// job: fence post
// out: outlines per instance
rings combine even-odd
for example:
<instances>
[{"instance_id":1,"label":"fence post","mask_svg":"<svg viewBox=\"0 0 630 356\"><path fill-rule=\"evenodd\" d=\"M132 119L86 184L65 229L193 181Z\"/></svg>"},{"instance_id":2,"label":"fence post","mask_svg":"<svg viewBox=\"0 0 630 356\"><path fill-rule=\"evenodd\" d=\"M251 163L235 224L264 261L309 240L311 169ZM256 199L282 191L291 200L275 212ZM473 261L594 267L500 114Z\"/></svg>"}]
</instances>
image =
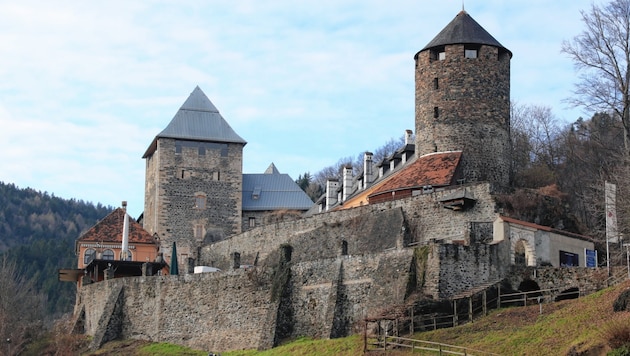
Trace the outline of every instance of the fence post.
<instances>
[{"instance_id":1,"label":"fence post","mask_svg":"<svg viewBox=\"0 0 630 356\"><path fill-rule=\"evenodd\" d=\"M364 331L363 339L364 343L364 347L363 350L365 354L367 350L367 331L368 323L367 319L365 320Z\"/></svg>"},{"instance_id":2,"label":"fence post","mask_svg":"<svg viewBox=\"0 0 630 356\"><path fill-rule=\"evenodd\" d=\"M413 335L414 331L415 333L414 322L414 310L413 306L409 308L411 309L410 312L411 317L410 320L410 334Z\"/></svg>"},{"instance_id":3,"label":"fence post","mask_svg":"<svg viewBox=\"0 0 630 356\"><path fill-rule=\"evenodd\" d=\"M434 329L432 330L436 330L437 329L437 325L436 316L434 313L433 318L433 325Z\"/></svg>"},{"instance_id":4,"label":"fence post","mask_svg":"<svg viewBox=\"0 0 630 356\"><path fill-rule=\"evenodd\" d=\"M501 307L501 286L502 285L498 284L497 289L497 309L500 309Z\"/></svg>"},{"instance_id":5,"label":"fence post","mask_svg":"<svg viewBox=\"0 0 630 356\"><path fill-rule=\"evenodd\" d=\"M457 302L455 299L453 302L453 309L454 313L453 318L453 327L457 326L458 324L457 306Z\"/></svg>"},{"instance_id":6,"label":"fence post","mask_svg":"<svg viewBox=\"0 0 630 356\"><path fill-rule=\"evenodd\" d=\"M524 306L527 306L527 292L524 292L523 297Z\"/></svg>"},{"instance_id":7,"label":"fence post","mask_svg":"<svg viewBox=\"0 0 630 356\"><path fill-rule=\"evenodd\" d=\"M472 324L473 320L473 303L472 296L470 296L469 299L469 320Z\"/></svg>"},{"instance_id":8,"label":"fence post","mask_svg":"<svg viewBox=\"0 0 630 356\"><path fill-rule=\"evenodd\" d=\"M482 296L482 300L483 308L482 306L483 311L483 315L486 316L487 316L487 290L484 290Z\"/></svg>"}]
</instances>

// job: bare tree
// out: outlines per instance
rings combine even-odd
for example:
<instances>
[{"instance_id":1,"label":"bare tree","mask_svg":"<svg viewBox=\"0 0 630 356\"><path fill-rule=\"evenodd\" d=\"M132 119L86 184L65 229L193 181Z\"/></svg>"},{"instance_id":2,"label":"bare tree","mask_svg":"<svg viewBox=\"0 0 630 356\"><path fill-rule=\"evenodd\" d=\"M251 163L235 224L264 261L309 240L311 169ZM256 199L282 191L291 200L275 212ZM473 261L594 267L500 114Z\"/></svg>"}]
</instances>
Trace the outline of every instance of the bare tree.
<instances>
[{"instance_id":1,"label":"bare tree","mask_svg":"<svg viewBox=\"0 0 630 356\"><path fill-rule=\"evenodd\" d=\"M630 98L629 94L630 80L630 0L614 0L603 6L592 5L589 12L582 11L582 21L586 27L584 31L570 41L564 41L562 51L571 57L580 74L578 82L575 86L574 97L567 100L574 105L583 107L592 111L613 112L617 118L621 120L624 130L624 149L625 155L630 154Z\"/></svg>"},{"instance_id":2,"label":"bare tree","mask_svg":"<svg viewBox=\"0 0 630 356\"><path fill-rule=\"evenodd\" d=\"M555 183L556 169L562 160L562 149L560 141L562 131L550 108L545 106L529 105L520 105L513 102L511 106L511 117L512 161L515 186L534 188Z\"/></svg>"},{"instance_id":3,"label":"bare tree","mask_svg":"<svg viewBox=\"0 0 630 356\"><path fill-rule=\"evenodd\" d=\"M0 263L0 335L3 346L7 346L6 355L16 355L21 353L29 340L39 334L42 326L43 310L45 302L45 297L38 293L32 282L25 279L25 277L19 273L16 263L11 261L4 255ZM4 349L0 354L4 354Z\"/></svg>"}]
</instances>

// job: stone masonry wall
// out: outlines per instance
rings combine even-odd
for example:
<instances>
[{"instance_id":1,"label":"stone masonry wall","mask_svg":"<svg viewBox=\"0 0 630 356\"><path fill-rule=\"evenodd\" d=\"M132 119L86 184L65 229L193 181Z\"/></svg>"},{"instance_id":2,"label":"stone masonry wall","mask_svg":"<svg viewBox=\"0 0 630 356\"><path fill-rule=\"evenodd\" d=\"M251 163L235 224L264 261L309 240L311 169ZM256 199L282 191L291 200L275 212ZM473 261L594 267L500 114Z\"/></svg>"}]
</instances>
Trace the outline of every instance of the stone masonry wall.
<instances>
[{"instance_id":1,"label":"stone masonry wall","mask_svg":"<svg viewBox=\"0 0 630 356\"><path fill-rule=\"evenodd\" d=\"M510 271L509 250L509 241L503 241L491 244L475 244L469 245L447 244L434 244L429 255L427 273L424 292L431 295L436 299L448 299L482 285L497 282L506 277Z\"/></svg>"},{"instance_id":2,"label":"stone masonry wall","mask_svg":"<svg viewBox=\"0 0 630 356\"><path fill-rule=\"evenodd\" d=\"M325 258L333 258L341 255L343 240L347 243L347 254L358 255L413 244L424 244L430 240L453 241L468 241L471 222L480 223L492 223L496 218L495 205L491 193L492 186L487 183L477 183L404 199L320 214L306 218L271 224L252 229L229 239L205 246L201 250L201 256L198 264L215 266L224 269L233 266L230 256L237 251L241 257L241 264L251 264L263 262L267 256L281 244L291 244L295 249L296 259L310 260ZM466 189L478 200L471 209L463 211L455 211L444 208L438 200L458 189Z\"/></svg>"},{"instance_id":3,"label":"stone masonry wall","mask_svg":"<svg viewBox=\"0 0 630 356\"><path fill-rule=\"evenodd\" d=\"M373 315L389 305L403 302L411 259L412 250L398 250L358 257L345 256L334 259L291 264L291 276L289 280L290 304L280 311L278 301L273 298L273 267L179 276L132 277L110 280L89 285L79 289L80 300L77 308L85 311L85 332L91 336L111 331L103 320L118 320L120 335L111 336L103 342L117 337L176 343L207 351L266 348L273 347L277 315L288 315L293 329L287 337L310 336L323 338L346 336L356 331L355 325L366 316ZM107 311L112 312L105 302L122 289L121 300L113 301L122 304L115 315L103 315Z\"/></svg>"},{"instance_id":4,"label":"stone masonry wall","mask_svg":"<svg viewBox=\"0 0 630 356\"><path fill-rule=\"evenodd\" d=\"M105 295L111 290L122 285L124 292L122 312L123 325L120 337L163 342L170 342L210 351L220 351L234 349L256 348L264 344L269 337L269 315L273 308L273 304L269 302L269 288L253 283L244 269L232 272L212 273L177 276L131 277L99 282L80 289L81 305L85 307L85 330L87 334L96 335L100 326L97 322L102 316Z\"/></svg>"}]
</instances>

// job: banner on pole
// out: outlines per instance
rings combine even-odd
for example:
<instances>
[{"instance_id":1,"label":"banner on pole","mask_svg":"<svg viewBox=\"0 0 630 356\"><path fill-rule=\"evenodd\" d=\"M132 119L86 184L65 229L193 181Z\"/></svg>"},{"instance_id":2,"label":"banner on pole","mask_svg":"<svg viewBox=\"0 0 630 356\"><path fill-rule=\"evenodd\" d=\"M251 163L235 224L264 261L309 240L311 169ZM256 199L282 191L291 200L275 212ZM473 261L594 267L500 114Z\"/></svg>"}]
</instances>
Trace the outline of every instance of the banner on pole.
<instances>
[{"instance_id":1,"label":"banner on pole","mask_svg":"<svg viewBox=\"0 0 630 356\"><path fill-rule=\"evenodd\" d=\"M617 227L616 200L616 185L611 183L605 182L605 199L606 221L606 238L608 242L618 243L619 239Z\"/></svg>"}]
</instances>

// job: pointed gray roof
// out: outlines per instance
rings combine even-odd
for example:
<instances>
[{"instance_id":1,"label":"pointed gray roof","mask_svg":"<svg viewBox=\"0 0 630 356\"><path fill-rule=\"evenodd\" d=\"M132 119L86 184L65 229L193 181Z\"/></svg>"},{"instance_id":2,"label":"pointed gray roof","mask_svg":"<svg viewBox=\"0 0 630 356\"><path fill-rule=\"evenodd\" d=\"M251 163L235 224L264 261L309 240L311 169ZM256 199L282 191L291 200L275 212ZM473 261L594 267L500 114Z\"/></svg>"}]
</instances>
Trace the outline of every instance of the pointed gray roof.
<instances>
[{"instance_id":1,"label":"pointed gray roof","mask_svg":"<svg viewBox=\"0 0 630 356\"><path fill-rule=\"evenodd\" d=\"M457 15L440 33L421 50L418 53L431 48L447 45L456 44L478 44L494 46L499 48L508 52L511 58L512 53L502 45L469 15L466 11L462 10ZM418 54L414 55L416 59Z\"/></svg>"},{"instance_id":2,"label":"pointed gray roof","mask_svg":"<svg viewBox=\"0 0 630 356\"><path fill-rule=\"evenodd\" d=\"M272 162L269 167L265 170L264 174L280 174L280 173L277 169L273 162Z\"/></svg>"},{"instance_id":3,"label":"pointed gray roof","mask_svg":"<svg viewBox=\"0 0 630 356\"><path fill-rule=\"evenodd\" d=\"M156 136L154 140L145 153L143 157L144 158L153 153L157 147L157 140L160 138L170 138L195 141L215 142L238 143L245 145L247 142L240 137L230 126L222 116L214 105L197 85L166 128Z\"/></svg>"}]
</instances>

